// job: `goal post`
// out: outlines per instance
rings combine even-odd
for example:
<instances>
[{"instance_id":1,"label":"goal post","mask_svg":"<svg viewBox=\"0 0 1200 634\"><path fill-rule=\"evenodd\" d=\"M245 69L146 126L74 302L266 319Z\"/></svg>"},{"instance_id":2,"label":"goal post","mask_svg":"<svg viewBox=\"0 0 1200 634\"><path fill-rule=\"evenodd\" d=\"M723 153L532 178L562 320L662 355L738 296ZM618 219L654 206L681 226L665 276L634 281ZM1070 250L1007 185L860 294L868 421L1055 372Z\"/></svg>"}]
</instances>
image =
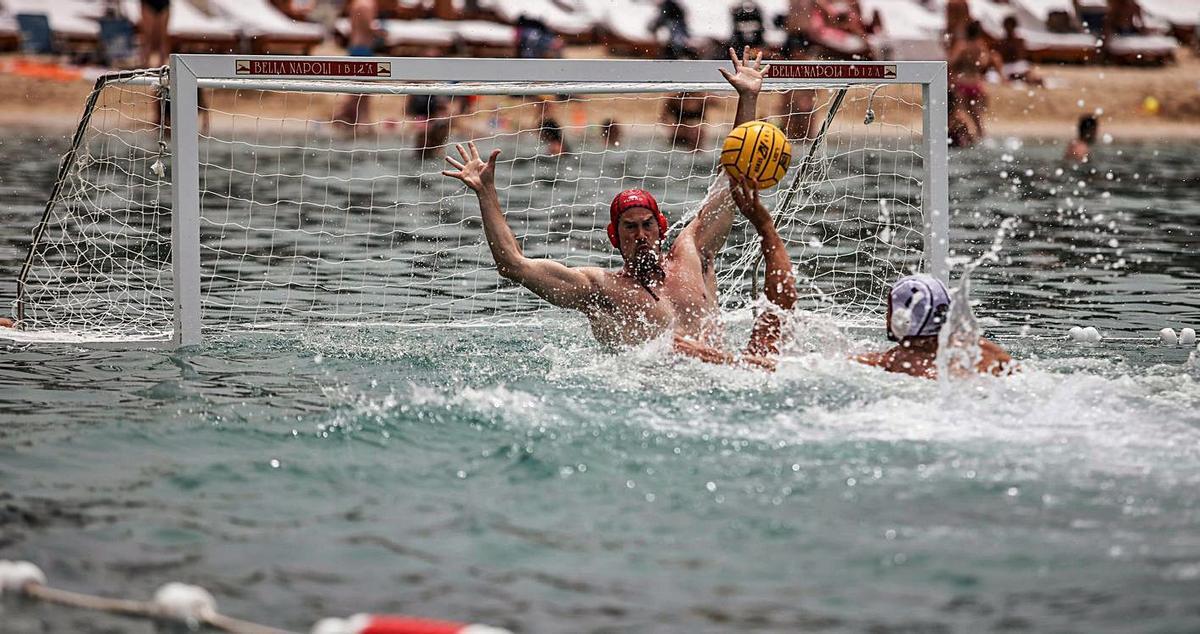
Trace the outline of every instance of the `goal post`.
<instances>
[{"instance_id":1,"label":"goal post","mask_svg":"<svg viewBox=\"0 0 1200 634\"><path fill-rule=\"evenodd\" d=\"M4 338L127 346L192 346L219 332L313 326L536 324L558 317L555 309L495 274L472 194L443 175L440 154L469 139L503 151L496 178L503 208L527 256L612 268L621 264L604 235L608 202L616 191L635 186L653 191L678 233L719 179L718 149L732 122L736 96L718 72L728 61L551 60L173 55L168 68L113 75L97 83L29 250L13 302L20 329L0 334ZM793 142L793 168L780 186L764 194L796 265L803 308L828 311L851 323L879 317L887 287L898 275L920 270L946 280L948 243L945 62L772 62L759 101L759 117L783 126ZM757 239L739 218L718 260L719 286L725 304L743 302L752 290Z\"/></svg>"}]
</instances>

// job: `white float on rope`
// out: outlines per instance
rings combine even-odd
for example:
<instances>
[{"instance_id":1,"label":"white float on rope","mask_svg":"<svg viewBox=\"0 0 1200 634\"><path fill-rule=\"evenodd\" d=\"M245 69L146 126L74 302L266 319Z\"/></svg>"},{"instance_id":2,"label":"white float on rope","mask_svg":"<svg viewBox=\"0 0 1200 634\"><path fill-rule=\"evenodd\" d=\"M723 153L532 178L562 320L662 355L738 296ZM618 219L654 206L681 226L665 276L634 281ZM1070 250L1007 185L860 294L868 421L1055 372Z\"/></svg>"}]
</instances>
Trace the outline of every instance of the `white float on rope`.
<instances>
[{"instance_id":1,"label":"white float on rope","mask_svg":"<svg viewBox=\"0 0 1200 634\"><path fill-rule=\"evenodd\" d=\"M197 623L206 621L209 617L217 612L215 599L208 591L201 587L177 582L171 582L160 587L154 596L153 603L161 609L167 615L173 618L190 623Z\"/></svg>"},{"instance_id":2,"label":"white float on rope","mask_svg":"<svg viewBox=\"0 0 1200 634\"><path fill-rule=\"evenodd\" d=\"M25 561L18 561L0 560L0 595L9 592L21 593L28 584L32 583L46 585L46 577L43 571L33 563Z\"/></svg>"}]
</instances>

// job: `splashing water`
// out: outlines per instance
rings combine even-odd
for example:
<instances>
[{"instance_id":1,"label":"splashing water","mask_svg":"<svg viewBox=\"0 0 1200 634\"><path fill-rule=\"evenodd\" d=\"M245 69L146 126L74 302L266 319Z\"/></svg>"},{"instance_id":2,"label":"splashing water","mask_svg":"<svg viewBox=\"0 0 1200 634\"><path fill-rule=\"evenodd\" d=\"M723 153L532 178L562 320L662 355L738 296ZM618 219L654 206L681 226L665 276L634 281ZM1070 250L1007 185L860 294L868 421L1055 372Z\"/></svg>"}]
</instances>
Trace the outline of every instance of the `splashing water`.
<instances>
[{"instance_id":1,"label":"splashing water","mask_svg":"<svg viewBox=\"0 0 1200 634\"><path fill-rule=\"evenodd\" d=\"M950 291L951 302L946 321L938 335L938 352L935 362L939 379L943 380L967 378L975 375L975 370L981 359L979 326L971 307L970 288L971 274L985 262L998 262L1005 237L1012 234L1018 223L1017 217L1009 217L1002 220L994 236L991 247L977 258L966 262L959 280Z\"/></svg>"}]
</instances>

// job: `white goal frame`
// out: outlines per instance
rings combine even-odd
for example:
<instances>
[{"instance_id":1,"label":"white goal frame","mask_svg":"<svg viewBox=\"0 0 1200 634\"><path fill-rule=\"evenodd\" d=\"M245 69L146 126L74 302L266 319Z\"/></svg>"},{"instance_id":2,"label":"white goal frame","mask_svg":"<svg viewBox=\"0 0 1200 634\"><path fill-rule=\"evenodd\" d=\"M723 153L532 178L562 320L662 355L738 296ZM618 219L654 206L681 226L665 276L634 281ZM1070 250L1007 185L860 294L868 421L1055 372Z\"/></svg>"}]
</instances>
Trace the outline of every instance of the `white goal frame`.
<instances>
[{"instance_id":1,"label":"white goal frame","mask_svg":"<svg viewBox=\"0 0 1200 634\"><path fill-rule=\"evenodd\" d=\"M171 260L174 289L174 327L170 340L130 342L131 346L188 346L202 343L200 226L201 204L198 89L204 88L333 92L344 94L545 94L547 83L568 85L572 94L631 92L728 90L717 69L729 67L729 61L701 61L394 58L382 57L307 57L175 54L170 57L169 82L171 117ZM818 85L895 84L922 86L922 135L919 152L925 168L921 191L926 273L947 281L949 195L947 169L947 71L946 62L770 62L773 69L763 89L801 89ZM460 88L412 82L470 82ZM376 67L374 76L361 76L362 68Z\"/></svg>"}]
</instances>

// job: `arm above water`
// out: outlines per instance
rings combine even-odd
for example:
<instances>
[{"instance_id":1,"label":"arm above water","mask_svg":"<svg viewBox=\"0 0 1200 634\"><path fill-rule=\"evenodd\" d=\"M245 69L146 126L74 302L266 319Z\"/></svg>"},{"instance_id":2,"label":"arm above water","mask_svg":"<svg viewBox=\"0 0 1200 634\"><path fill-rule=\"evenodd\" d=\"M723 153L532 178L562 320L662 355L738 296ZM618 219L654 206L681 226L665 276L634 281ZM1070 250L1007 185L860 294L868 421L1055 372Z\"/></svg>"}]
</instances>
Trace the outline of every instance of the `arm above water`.
<instances>
[{"instance_id":1,"label":"arm above water","mask_svg":"<svg viewBox=\"0 0 1200 634\"><path fill-rule=\"evenodd\" d=\"M716 182L696 218L690 223L681 236L692 240L703 257L711 258L723 247L733 222L735 210L728 197L722 190L724 182ZM719 69L722 75L738 93L738 104L734 122L735 127L756 118L757 99L769 65L763 67L761 51L754 59L750 59L750 49L746 47L740 60L733 48L729 48L729 54L735 68L732 73L724 69Z\"/></svg>"},{"instance_id":2,"label":"arm above water","mask_svg":"<svg viewBox=\"0 0 1200 634\"><path fill-rule=\"evenodd\" d=\"M674 349L677 353L692 357L704 362L719 365L731 365L764 369L770 371L775 371L777 364L775 359L760 355L744 354L739 356L723 350L702 343L682 335L676 334L674 340Z\"/></svg>"},{"instance_id":3,"label":"arm above water","mask_svg":"<svg viewBox=\"0 0 1200 634\"><path fill-rule=\"evenodd\" d=\"M456 147L463 161L447 156L446 161L458 170L444 170L442 174L460 180L476 193L479 203L487 241L500 275L520 284L555 306L583 311L599 293L599 276L603 273L597 268L572 268L555 261L544 259L533 259L525 257L501 209L494 181L496 159L500 153L499 148L493 151L486 162L482 160L474 143L470 143L465 147L461 144Z\"/></svg>"}]
</instances>

